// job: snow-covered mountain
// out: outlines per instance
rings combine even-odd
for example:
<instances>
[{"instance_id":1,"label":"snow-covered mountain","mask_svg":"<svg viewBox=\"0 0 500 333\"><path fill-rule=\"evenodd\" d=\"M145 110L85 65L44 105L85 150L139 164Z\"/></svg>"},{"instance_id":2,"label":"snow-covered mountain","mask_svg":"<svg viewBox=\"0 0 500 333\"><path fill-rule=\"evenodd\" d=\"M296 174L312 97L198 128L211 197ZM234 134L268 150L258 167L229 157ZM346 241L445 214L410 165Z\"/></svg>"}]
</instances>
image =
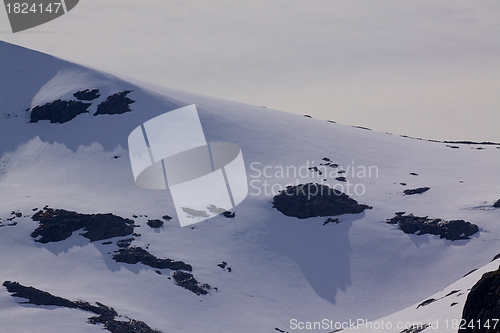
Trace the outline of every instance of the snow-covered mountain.
<instances>
[{"instance_id":1,"label":"snow-covered mountain","mask_svg":"<svg viewBox=\"0 0 500 333\"><path fill-rule=\"evenodd\" d=\"M302 332L295 323L389 319L436 321L460 319L466 294L484 272L498 268L498 261L488 264L500 251L500 210L492 206L500 197L500 145L429 142L356 128L245 104L125 80L14 45L0 43L0 281L14 281L71 301L98 302L117 311L117 321L132 318L162 332ZM193 103L196 107L208 142L233 142L241 147L249 183L249 196L235 208L232 219L222 215L181 229L169 191L141 189L134 181L126 142L131 131L155 116ZM86 323L91 314L80 309L49 305L23 304L5 288L0 288L0 314L1 332L101 332L102 326ZM373 207L360 213L335 216L326 224L327 217L298 218L284 215L273 206L273 196L287 185L318 183L343 191L358 202ZM80 213L82 219L100 218L108 213L131 221L120 223L123 232L89 239L76 229L66 239L44 242L31 234L55 211ZM454 241L431 234L408 234L386 220L411 215L447 221L463 220L478 226L478 232ZM150 260L134 263L115 259L117 253L140 248ZM41 120L51 118L49 108L66 111L65 119ZM416 310L424 300L443 297L455 289L460 291ZM191 266L191 270L172 268L165 258ZM184 283L175 272L184 272L200 283ZM152 228L147 224L151 219L163 222L162 228ZM75 97L77 92L90 94L86 100ZM457 332L451 326L446 330L442 325L438 332ZM428 191L414 194L411 190L429 187ZM335 329L320 327L317 331L331 332ZM482 268L464 278L465 273L477 268ZM107 112L107 106L120 112Z\"/></svg>"}]
</instances>

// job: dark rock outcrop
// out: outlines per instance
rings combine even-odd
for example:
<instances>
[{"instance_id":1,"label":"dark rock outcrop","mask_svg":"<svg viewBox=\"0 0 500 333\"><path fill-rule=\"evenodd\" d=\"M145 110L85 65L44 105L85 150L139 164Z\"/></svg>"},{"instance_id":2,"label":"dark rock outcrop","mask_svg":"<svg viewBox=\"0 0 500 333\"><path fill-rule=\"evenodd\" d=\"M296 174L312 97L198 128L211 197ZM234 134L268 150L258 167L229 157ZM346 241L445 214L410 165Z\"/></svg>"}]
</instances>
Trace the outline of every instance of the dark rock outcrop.
<instances>
[{"instance_id":1,"label":"dark rock outcrop","mask_svg":"<svg viewBox=\"0 0 500 333\"><path fill-rule=\"evenodd\" d=\"M125 96L132 91L123 91L110 96L97 107L97 111L94 116L105 114L111 115L118 114L122 114L126 112L131 112L129 105L136 102Z\"/></svg>"},{"instance_id":2,"label":"dark rock outcrop","mask_svg":"<svg viewBox=\"0 0 500 333\"><path fill-rule=\"evenodd\" d=\"M226 211L221 214L222 215L227 218L234 218L235 216L235 212Z\"/></svg>"},{"instance_id":3,"label":"dark rock outcrop","mask_svg":"<svg viewBox=\"0 0 500 333\"><path fill-rule=\"evenodd\" d=\"M419 308L430 304L435 302L437 300L433 298L429 299L428 299L424 301L417 306L417 309L419 309Z\"/></svg>"},{"instance_id":4,"label":"dark rock outcrop","mask_svg":"<svg viewBox=\"0 0 500 333\"><path fill-rule=\"evenodd\" d=\"M139 247L131 247L124 249L120 249L113 257L114 261L130 264L134 264L141 263L150 267L158 269L164 269L179 270L192 271L192 266L181 261L174 261L171 259L159 259L154 256L144 249Z\"/></svg>"},{"instance_id":5,"label":"dark rock outcrop","mask_svg":"<svg viewBox=\"0 0 500 333\"><path fill-rule=\"evenodd\" d=\"M358 202L340 191L333 189L321 184L308 183L295 186L289 186L274 197L273 206L285 215L295 217L302 219L311 217L326 216L333 216L345 214L354 214L363 212L366 209L371 209L372 207L362 204L358 204Z\"/></svg>"},{"instance_id":6,"label":"dark rock outcrop","mask_svg":"<svg viewBox=\"0 0 500 333\"><path fill-rule=\"evenodd\" d=\"M469 239L470 236L478 232L479 230L478 226L469 222L462 220L457 220L445 221L438 218L436 219L430 219L426 217L419 217L412 214L406 215L396 214L396 216L388 220L387 223L392 224L398 224L399 229L408 234L415 234L419 235L428 234L438 235L442 238L452 240Z\"/></svg>"},{"instance_id":7,"label":"dark rock outcrop","mask_svg":"<svg viewBox=\"0 0 500 333\"><path fill-rule=\"evenodd\" d=\"M471 274L476 271L477 271L477 269L473 269L464 275L462 276L465 277Z\"/></svg>"},{"instance_id":8,"label":"dark rock outcrop","mask_svg":"<svg viewBox=\"0 0 500 333\"><path fill-rule=\"evenodd\" d=\"M351 126L355 128L367 130L371 131L371 129L366 127L360 126Z\"/></svg>"},{"instance_id":9,"label":"dark rock outcrop","mask_svg":"<svg viewBox=\"0 0 500 333\"><path fill-rule=\"evenodd\" d=\"M129 247L134 240L136 238L131 237L129 238L127 238L119 240L116 242L117 246L121 248L125 248Z\"/></svg>"},{"instance_id":10,"label":"dark rock outcrop","mask_svg":"<svg viewBox=\"0 0 500 333\"><path fill-rule=\"evenodd\" d=\"M411 189L407 189L402 192L406 195L410 195L419 194L427 192L430 188L428 187L420 187L422 188Z\"/></svg>"},{"instance_id":11,"label":"dark rock outcrop","mask_svg":"<svg viewBox=\"0 0 500 333\"><path fill-rule=\"evenodd\" d=\"M79 100L91 101L100 97L99 90L100 89L88 89L84 90L81 90L77 92L76 92L72 95Z\"/></svg>"},{"instance_id":12,"label":"dark rock outcrop","mask_svg":"<svg viewBox=\"0 0 500 333\"><path fill-rule=\"evenodd\" d=\"M127 318L129 321L115 320L116 317L121 317L114 309L96 301L95 306L83 301L71 301L51 294L33 287L27 287L22 285L17 282L5 281L2 285L15 297L19 297L28 299L25 303L37 305L56 306L86 311L99 315L88 319L88 323L93 324L103 324L105 329L113 333L161 333L160 331L151 329L145 322Z\"/></svg>"},{"instance_id":13,"label":"dark rock outcrop","mask_svg":"<svg viewBox=\"0 0 500 333\"><path fill-rule=\"evenodd\" d=\"M19 297L28 299L28 301L22 303L38 305L51 305L64 307L71 308L77 308L76 304L66 299L60 297L54 296L47 292L42 291L32 287L27 287L22 285L17 282L5 281L3 285L12 295L14 297Z\"/></svg>"},{"instance_id":14,"label":"dark rock outcrop","mask_svg":"<svg viewBox=\"0 0 500 333\"><path fill-rule=\"evenodd\" d=\"M161 333L160 331L154 330L145 323L134 319L129 319L129 321L114 320L109 320L101 316L99 317L94 317L89 319L89 323L93 324L97 324L99 323L104 324L105 328L109 331L113 333Z\"/></svg>"},{"instance_id":15,"label":"dark rock outcrop","mask_svg":"<svg viewBox=\"0 0 500 333\"><path fill-rule=\"evenodd\" d=\"M148 220L147 225L151 227L152 228L161 228L164 224L164 222L158 219L154 219L156 220Z\"/></svg>"},{"instance_id":16,"label":"dark rock outcrop","mask_svg":"<svg viewBox=\"0 0 500 333\"><path fill-rule=\"evenodd\" d=\"M443 297L448 297L455 294L460 292L460 290L454 290L450 292L446 295Z\"/></svg>"},{"instance_id":17,"label":"dark rock outcrop","mask_svg":"<svg viewBox=\"0 0 500 333\"><path fill-rule=\"evenodd\" d=\"M319 168L315 166L313 167L309 167L308 170L318 173L320 175L324 174L318 169Z\"/></svg>"},{"instance_id":18,"label":"dark rock outcrop","mask_svg":"<svg viewBox=\"0 0 500 333\"><path fill-rule=\"evenodd\" d=\"M500 317L500 268L495 271L485 273L477 283L473 286L468 295L463 309L462 318L465 322L465 329L459 331L459 332L470 333L480 333L487 332L496 333L500 331L499 325L493 328L494 324ZM486 328L485 324L488 320L491 328ZM468 325L470 323L474 324L473 328ZM482 326L477 326L479 321Z\"/></svg>"},{"instance_id":19,"label":"dark rock outcrop","mask_svg":"<svg viewBox=\"0 0 500 333\"><path fill-rule=\"evenodd\" d=\"M64 101L60 99L49 103L42 106L38 106L34 107L31 111L30 118L30 123L35 123L41 120L50 120L51 123L64 123L74 119L77 115L88 112L87 110L91 103L86 103L75 101Z\"/></svg>"},{"instance_id":20,"label":"dark rock outcrop","mask_svg":"<svg viewBox=\"0 0 500 333\"><path fill-rule=\"evenodd\" d=\"M289 333L286 331L282 330L278 328L275 328L275 330L281 333Z\"/></svg>"},{"instance_id":21,"label":"dark rock outcrop","mask_svg":"<svg viewBox=\"0 0 500 333\"><path fill-rule=\"evenodd\" d=\"M500 208L500 199L496 201L493 205L493 207L498 208Z\"/></svg>"},{"instance_id":22,"label":"dark rock outcrop","mask_svg":"<svg viewBox=\"0 0 500 333\"><path fill-rule=\"evenodd\" d=\"M71 236L73 232L83 228L85 232L81 235L91 241L98 241L120 236L127 236L132 234L134 229L132 220L123 218L112 214L81 214L76 212L59 209L46 208L33 215L32 220L39 222L39 227L32 232L31 237L36 238L42 236L34 241L42 243L56 242L61 241Z\"/></svg>"},{"instance_id":23,"label":"dark rock outcrop","mask_svg":"<svg viewBox=\"0 0 500 333\"><path fill-rule=\"evenodd\" d=\"M429 327L429 325L428 324L425 324L421 325L413 325L410 327L401 331L400 333L419 333L423 331Z\"/></svg>"},{"instance_id":24,"label":"dark rock outcrop","mask_svg":"<svg viewBox=\"0 0 500 333\"><path fill-rule=\"evenodd\" d=\"M191 273L180 271L176 271L173 275L175 282L180 286L188 290L189 290L198 295L203 295L207 294L210 289L210 286L206 284L200 286L198 281L194 277Z\"/></svg>"},{"instance_id":25,"label":"dark rock outcrop","mask_svg":"<svg viewBox=\"0 0 500 333\"><path fill-rule=\"evenodd\" d=\"M228 271L229 273L233 270L232 269L227 263L228 262L223 261L223 262L217 265L219 267L223 269Z\"/></svg>"},{"instance_id":26,"label":"dark rock outcrop","mask_svg":"<svg viewBox=\"0 0 500 333\"><path fill-rule=\"evenodd\" d=\"M335 223L337 224L341 222L336 218L334 220L333 218L329 218L322 224L325 225L326 225L330 223Z\"/></svg>"}]
</instances>

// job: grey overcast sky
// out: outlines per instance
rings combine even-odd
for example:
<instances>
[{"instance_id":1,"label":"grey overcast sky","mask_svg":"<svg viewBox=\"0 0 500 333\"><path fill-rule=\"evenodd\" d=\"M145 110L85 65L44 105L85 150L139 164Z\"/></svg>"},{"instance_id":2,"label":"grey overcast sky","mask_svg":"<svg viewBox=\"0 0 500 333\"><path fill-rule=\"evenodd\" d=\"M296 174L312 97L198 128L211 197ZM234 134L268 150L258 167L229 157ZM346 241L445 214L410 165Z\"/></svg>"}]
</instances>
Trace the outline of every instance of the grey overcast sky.
<instances>
[{"instance_id":1,"label":"grey overcast sky","mask_svg":"<svg viewBox=\"0 0 500 333\"><path fill-rule=\"evenodd\" d=\"M0 40L31 48L91 67L171 87L300 114L309 114L316 118L369 127L375 130L438 140L500 141L500 0L367 1L343 0L183 0L82 0L73 10L58 19L24 32L11 34L4 8L0 10Z\"/></svg>"}]
</instances>

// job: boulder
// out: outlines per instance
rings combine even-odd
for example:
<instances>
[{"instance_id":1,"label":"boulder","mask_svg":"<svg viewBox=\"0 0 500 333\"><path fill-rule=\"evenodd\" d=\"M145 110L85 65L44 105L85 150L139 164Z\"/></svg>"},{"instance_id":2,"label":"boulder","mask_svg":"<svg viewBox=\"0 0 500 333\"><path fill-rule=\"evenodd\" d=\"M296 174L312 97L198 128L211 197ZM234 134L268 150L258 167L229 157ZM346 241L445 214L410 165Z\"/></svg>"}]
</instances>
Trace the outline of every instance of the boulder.
<instances>
[{"instance_id":1,"label":"boulder","mask_svg":"<svg viewBox=\"0 0 500 333\"><path fill-rule=\"evenodd\" d=\"M294 186L289 186L274 197L273 204L273 208L275 208L285 215L303 219L311 217L326 216L333 216L345 214L354 214L363 212L366 209L371 209L372 207L362 204L358 204L358 202L347 195L339 191L322 184L307 183Z\"/></svg>"},{"instance_id":2,"label":"boulder","mask_svg":"<svg viewBox=\"0 0 500 333\"><path fill-rule=\"evenodd\" d=\"M158 219L154 219L156 220L148 220L147 225L151 227L152 228L161 228L164 224L164 222Z\"/></svg>"}]
</instances>

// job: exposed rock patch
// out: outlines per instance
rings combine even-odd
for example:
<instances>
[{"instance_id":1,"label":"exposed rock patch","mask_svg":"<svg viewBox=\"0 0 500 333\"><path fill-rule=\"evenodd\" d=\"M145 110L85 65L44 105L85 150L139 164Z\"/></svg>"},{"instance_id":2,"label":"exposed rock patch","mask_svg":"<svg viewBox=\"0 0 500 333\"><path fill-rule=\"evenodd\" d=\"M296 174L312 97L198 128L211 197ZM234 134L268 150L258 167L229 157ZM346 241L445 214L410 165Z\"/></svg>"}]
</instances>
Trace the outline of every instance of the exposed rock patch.
<instances>
[{"instance_id":1,"label":"exposed rock patch","mask_svg":"<svg viewBox=\"0 0 500 333\"><path fill-rule=\"evenodd\" d=\"M171 259L161 259L157 258L144 249L139 247L131 247L124 249L120 249L113 257L114 261L130 264L134 264L141 263L150 267L158 269L164 269L179 270L192 271L192 266L181 261L175 261Z\"/></svg>"},{"instance_id":2,"label":"exposed rock patch","mask_svg":"<svg viewBox=\"0 0 500 333\"><path fill-rule=\"evenodd\" d=\"M321 166L328 166L332 168L337 168L338 166L338 164L332 162L329 158L325 157L322 160L326 162L327 163L320 163Z\"/></svg>"},{"instance_id":3,"label":"exposed rock patch","mask_svg":"<svg viewBox=\"0 0 500 333\"><path fill-rule=\"evenodd\" d=\"M286 331L282 330L278 328L275 328L276 331L283 333L289 333Z\"/></svg>"},{"instance_id":4,"label":"exposed rock patch","mask_svg":"<svg viewBox=\"0 0 500 333\"><path fill-rule=\"evenodd\" d=\"M442 238L452 240L469 239L470 236L478 232L479 230L478 226L469 222L462 220L456 220L446 221L438 218L436 219L430 219L426 217L419 217L412 214L406 215L400 213L386 222L392 224L398 224L400 230L408 234L415 234L419 235L428 234L438 235Z\"/></svg>"},{"instance_id":5,"label":"exposed rock patch","mask_svg":"<svg viewBox=\"0 0 500 333\"><path fill-rule=\"evenodd\" d=\"M427 191L431 189L428 187L420 187L422 188L411 189L407 189L402 192L406 195L410 195L419 194L427 192Z\"/></svg>"},{"instance_id":6,"label":"exposed rock patch","mask_svg":"<svg viewBox=\"0 0 500 333\"><path fill-rule=\"evenodd\" d=\"M121 317L114 309L98 302L94 305L83 301L71 301L51 294L33 287L27 287L22 285L17 282L5 281L2 285L15 297L19 297L28 299L25 303L37 305L56 306L73 309L77 309L93 313L99 315L88 319L88 323L93 324L103 324L105 329L113 333L162 333L153 329L144 322L128 318L128 321L119 320L115 320L116 317Z\"/></svg>"},{"instance_id":7,"label":"exposed rock patch","mask_svg":"<svg viewBox=\"0 0 500 333\"><path fill-rule=\"evenodd\" d=\"M429 327L429 325L428 324L424 324L422 325L413 325L409 328L405 329L399 333L419 333L423 331Z\"/></svg>"},{"instance_id":8,"label":"exposed rock patch","mask_svg":"<svg viewBox=\"0 0 500 333\"><path fill-rule=\"evenodd\" d=\"M274 197L273 206L285 215L295 217L301 219L320 216L333 216L345 214L354 214L363 212L366 209L371 209L372 207L359 203L345 194L337 190L321 184L308 183L295 186L289 186Z\"/></svg>"},{"instance_id":9,"label":"exposed rock patch","mask_svg":"<svg viewBox=\"0 0 500 333\"><path fill-rule=\"evenodd\" d=\"M164 222L158 219L154 219L156 220L148 220L147 225L151 227L152 228L156 228L154 229L161 228L164 224Z\"/></svg>"},{"instance_id":10,"label":"exposed rock patch","mask_svg":"<svg viewBox=\"0 0 500 333\"><path fill-rule=\"evenodd\" d=\"M200 285L198 281L194 277L191 273L180 271L176 271L173 275L175 282L180 286L188 290L189 290L198 295L206 295L211 288L208 284Z\"/></svg>"},{"instance_id":11,"label":"exposed rock patch","mask_svg":"<svg viewBox=\"0 0 500 333\"><path fill-rule=\"evenodd\" d=\"M446 295L443 297L448 297L457 293L461 291L459 290L454 290L450 292Z\"/></svg>"},{"instance_id":12,"label":"exposed rock patch","mask_svg":"<svg viewBox=\"0 0 500 333\"><path fill-rule=\"evenodd\" d=\"M77 101L64 101L60 99L49 103L42 106L38 106L34 107L31 111L30 118L30 123L35 123L41 120L50 120L51 123L64 123L74 119L77 115L88 112L87 110L91 103L85 103Z\"/></svg>"},{"instance_id":13,"label":"exposed rock patch","mask_svg":"<svg viewBox=\"0 0 500 333\"><path fill-rule=\"evenodd\" d=\"M493 328L494 324L500 317L500 268L495 271L485 273L477 283L473 286L468 295L463 309L462 320L465 320L466 325L464 330L459 330L467 333L498 332L499 327ZM484 324L488 321L490 324L490 328L486 328ZM476 324L473 328L468 325L470 323ZM477 325L480 320L481 326Z\"/></svg>"},{"instance_id":14,"label":"exposed rock patch","mask_svg":"<svg viewBox=\"0 0 500 333\"><path fill-rule=\"evenodd\" d=\"M79 307L75 303L63 298L51 295L50 293L42 291L32 287L23 286L17 282L5 281L3 285L12 295L14 297L19 297L29 299L25 303L37 305L58 306L70 308L75 308Z\"/></svg>"},{"instance_id":15,"label":"exposed rock patch","mask_svg":"<svg viewBox=\"0 0 500 333\"><path fill-rule=\"evenodd\" d=\"M315 166L313 167L309 167L308 170L318 173L320 175L324 174L318 169L319 168Z\"/></svg>"},{"instance_id":16,"label":"exposed rock patch","mask_svg":"<svg viewBox=\"0 0 500 333\"><path fill-rule=\"evenodd\" d=\"M233 270L232 269L227 263L228 262L223 261L223 262L217 265L219 267L223 269L223 270L227 270L229 273Z\"/></svg>"},{"instance_id":17,"label":"exposed rock patch","mask_svg":"<svg viewBox=\"0 0 500 333\"><path fill-rule=\"evenodd\" d=\"M424 301L417 306L417 309L419 309L419 308L430 304L436 302L434 301L438 301L436 299L432 298L430 299L428 299Z\"/></svg>"},{"instance_id":18,"label":"exposed rock patch","mask_svg":"<svg viewBox=\"0 0 500 333\"><path fill-rule=\"evenodd\" d=\"M234 218L235 216L235 212L226 211L221 214L222 215L227 218Z\"/></svg>"},{"instance_id":19,"label":"exposed rock patch","mask_svg":"<svg viewBox=\"0 0 500 333\"><path fill-rule=\"evenodd\" d=\"M100 97L99 90L100 89L88 89L84 90L81 90L77 92L76 92L72 95L79 100L91 101Z\"/></svg>"},{"instance_id":20,"label":"exposed rock patch","mask_svg":"<svg viewBox=\"0 0 500 333\"><path fill-rule=\"evenodd\" d=\"M500 208L500 199L496 201L493 205L493 207L498 208Z\"/></svg>"},{"instance_id":21,"label":"exposed rock patch","mask_svg":"<svg viewBox=\"0 0 500 333\"><path fill-rule=\"evenodd\" d=\"M92 242L111 238L119 236L127 236L133 233L134 229L132 220L123 218L112 214L81 214L76 212L59 209L45 208L33 215L32 220L39 222L39 227L32 232L31 237L35 238L40 237L34 240L41 243L57 242L64 240L71 236L73 232L83 228L85 232L81 235Z\"/></svg>"},{"instance_id":22,"label":"exposed rock patch","mask_svg":"<svg viewBox=\"0 0 500 333\"><path fill-rule=\"evenodd\" d=\"M94 116L105 114L111 115L118 114L122 114L126 112L131 112L129 105L135 102L126 96L132 91L123 91L110 96L104 101L98 105L97 110Z\"/></svg>"},{"instance_id":23,"label":"exposed rock patch","mask_svg":"<svg viewBox=\"0 0 500 333\"><path fill-rule=\"evenodd\" d=\"M366 127L360 126L351 126L355 128L367 130L371 131L371 129Z\"/></svg>"},{"instance_id":24,"label":"exposed rock patch","mask_svg":"<svg viewBox=\"0 0 500 333\"><path fill-rule=\"evenodd\" d=\"M336 223L336 224L340 223L339 219L335 218L336 219L330 218L329 218L322 224L325 225L326 225L330 223Z\"/></svg>"},{"instance_id":25,"label":"exposed rock patch","mask_svg":"<svg viewBox=\"0 0 500 333\"><path fill-rule=\"evenodd\" d=\"M132 236L131 238L127 238L119 240L116 242L117 246L121 248L125 248L129 247L134 239Z\"/></svg>"},{"instance_id":26,"label":"exposed rock patch","mask_svg":"<svg viewBox=\"0 0 500 333\"><path fill-rule=\"evenodd\" d=\"M476 271L478 270L476 269L472 269L472 270L465 274L463 277L465 277L471 274Z\"/></svg>"}]
</instances>

